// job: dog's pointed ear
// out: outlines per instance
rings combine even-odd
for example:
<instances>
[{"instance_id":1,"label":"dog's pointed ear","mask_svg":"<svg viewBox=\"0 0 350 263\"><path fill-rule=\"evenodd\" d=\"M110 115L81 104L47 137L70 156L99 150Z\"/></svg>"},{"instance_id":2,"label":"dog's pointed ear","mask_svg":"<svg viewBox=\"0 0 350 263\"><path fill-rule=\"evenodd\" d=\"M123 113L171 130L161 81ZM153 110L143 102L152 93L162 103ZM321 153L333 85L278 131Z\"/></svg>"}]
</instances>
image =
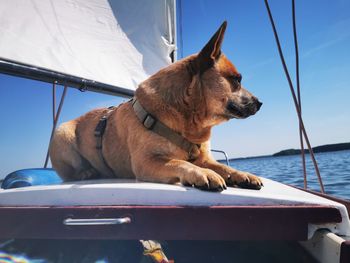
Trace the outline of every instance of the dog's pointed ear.
<instances>
[{"instance_id":1,"label":"dog's pointed ear","mask_svg":"<svg viewBox=\"0 0 350 263\"><path fill-rule=\"evenodd\" d=\"M217 60L218 59L221 53L221 47L223 40L225 31L227 26L227 22L225 20L217 31L212 37L209 41L199 53L197 59L197 65L199 68L199 72L203 72L214 65L216 59Z\"/></svg>"}]
</instances>

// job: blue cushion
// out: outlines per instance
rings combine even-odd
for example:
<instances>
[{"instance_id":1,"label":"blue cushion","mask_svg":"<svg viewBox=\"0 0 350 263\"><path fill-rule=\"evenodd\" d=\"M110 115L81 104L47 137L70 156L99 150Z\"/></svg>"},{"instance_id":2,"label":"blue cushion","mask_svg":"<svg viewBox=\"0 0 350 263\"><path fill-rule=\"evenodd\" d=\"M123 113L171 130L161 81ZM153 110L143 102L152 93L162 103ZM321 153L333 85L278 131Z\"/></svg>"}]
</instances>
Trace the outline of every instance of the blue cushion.
<instances>
[{"instance_id":1,"label":"blue cushion","mask_svg":"<svg viewBox=\"0 0 350 263\"><path fill-rule=\"evenodd\" d=\"M62 183L62 179L58 175L54 169L36 168L31 169L26 169L18 170L7 175L2 183L1 188L6 189L24 187L28 186L43 185L49 185L58 184Z\"/></svg>"}]
</instances>

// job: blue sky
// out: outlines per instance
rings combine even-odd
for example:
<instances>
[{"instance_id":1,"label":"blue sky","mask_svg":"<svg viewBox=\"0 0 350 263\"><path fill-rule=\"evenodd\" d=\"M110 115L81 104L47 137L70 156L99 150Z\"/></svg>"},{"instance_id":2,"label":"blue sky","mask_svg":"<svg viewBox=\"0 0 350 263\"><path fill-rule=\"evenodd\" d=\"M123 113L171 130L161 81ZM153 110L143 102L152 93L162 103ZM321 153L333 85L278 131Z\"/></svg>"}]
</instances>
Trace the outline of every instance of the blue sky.
<instances>
[{"instance_id":1,"label":"blue sky","mask_svg":"<svg viewBox=\"0 0 350 263\"><path fill-rule=\"evenodd\" d=\"M238 1L209 1L192 0L182 1L183 55L186 56L199 51L223 21L227 19L228 25L222 50L243 75L243 85L257 96L265 104L257 114L245 120L233 120L214 128L212 140L212 147L224 150L232 157L236 157L271 154L282 149L299 147L298 124L288 85L283 72L264 4L262 0ZM312 145L316 145L350 141L350 8L350 1L344 0L312 0L306 1L296 0L296 7L299 44L303 115L305 123ZM0 137L0 178L12 170L30 167L41 167L44 162L52 122L51 103L51 84L23 79L0 74L0 118L1 122ZM61 117L61 122L74 118L91 109L120 103L123 99L101 94L89 92L82 93L74 89L69 89ZM290 1L270 0L270 4L275 20L289 68L294 79L294 49L293 45Z\"/></svg>"}]
</instances>

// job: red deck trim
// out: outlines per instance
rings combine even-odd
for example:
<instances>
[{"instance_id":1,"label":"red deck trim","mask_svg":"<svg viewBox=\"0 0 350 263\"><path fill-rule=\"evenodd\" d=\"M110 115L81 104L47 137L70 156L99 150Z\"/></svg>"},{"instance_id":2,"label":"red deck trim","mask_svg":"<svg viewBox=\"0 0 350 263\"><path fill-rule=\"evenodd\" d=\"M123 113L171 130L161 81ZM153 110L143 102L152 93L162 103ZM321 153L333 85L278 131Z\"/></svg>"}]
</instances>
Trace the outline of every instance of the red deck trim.
<instances>
[{"instance_id":1,"label":"red deck trim","mask_svg":"<svg viewBox=\"0 0 350 263\"><path fill-rule=\"evenodd\" d=\"M341 222L341 214L336 208L325 206L250 206L213 207L145 206L95 206L83 207L0 207L0 238L32 238L77 239L126 239L189 240L307 240L308 223L317 224L335 222ZM67 218L112 218L129 216L132 223L125 225L103 226L65 226L62 221Z\"/></svg>"},{"instance_id":2,"label":"red deck trim","mask_svg":"<svg viewBox=\"0 0 350 263\"><path fill-rule=\"evenodd\" d=\"M350 218L350 201L348 200L339 198L329 195L314 191L297 187L294 188L296 188L304 191L318 196L323 197L330 200L343 204L346 208L348 212Z\"/></svg>"}]
</instances>

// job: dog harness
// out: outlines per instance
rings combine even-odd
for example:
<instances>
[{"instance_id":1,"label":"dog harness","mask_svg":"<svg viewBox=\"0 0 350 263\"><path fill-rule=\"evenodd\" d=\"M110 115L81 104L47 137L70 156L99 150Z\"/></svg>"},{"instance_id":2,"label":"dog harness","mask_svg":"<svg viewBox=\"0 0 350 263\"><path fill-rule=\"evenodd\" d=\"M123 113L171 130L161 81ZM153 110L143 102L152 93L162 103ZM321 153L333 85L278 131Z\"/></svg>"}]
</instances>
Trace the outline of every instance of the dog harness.
<instances>
[{"instance_id":1,"label":"dog harness","mask_svg":"<svg viewBox=\"0 0 350 263\"><path fill-rule=\"evenodd\" d=\"M181 135L168 127L164 124L158 120L144 109L138 100L134 97L131 101L134 111L137 117L146 129L152 131L165 138L188 153L188 161L193 161L197 159L199 155L200 151L201 144L195 144L191 142L186 139Z\"/></svg>"},{"instance_id":2,"label":"dog harness","mask_svg":"<svg viewBox=\"0 0 350 263\"><path fill-rule=\"evenodd\" d=\"M95 138L96 136L96 149L97 149L100 160L102 161L104 165L107 169L109 174L109 177L113 177L113 171L107 163L103 155L102 149L103 145L102 141L105 130L107 125L107 122L108 118L113 111L114 111L116 107L114 106L110 106L112 107L108 107L106 112L104 114L100 119L96 127L94 133Z\"/></svg>"}]
</instances>

